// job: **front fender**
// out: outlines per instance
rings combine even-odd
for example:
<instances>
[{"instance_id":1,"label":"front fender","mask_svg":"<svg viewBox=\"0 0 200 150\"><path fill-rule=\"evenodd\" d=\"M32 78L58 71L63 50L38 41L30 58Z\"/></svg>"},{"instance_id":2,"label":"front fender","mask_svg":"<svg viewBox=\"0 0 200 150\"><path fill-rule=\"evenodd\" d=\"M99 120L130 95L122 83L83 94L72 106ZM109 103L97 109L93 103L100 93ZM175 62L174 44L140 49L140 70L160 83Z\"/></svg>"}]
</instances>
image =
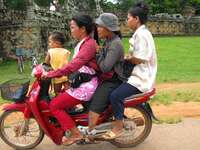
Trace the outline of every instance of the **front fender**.
<instances>
[{"instance_id":1,"label":"front fender","mask_svg":"<svg viewBox=\"0 0 200 150\"><path fill-rule=\"evenodd\" d=\"M4 111L12 110L16 110L24 112L26 107L26 103L12 103L10 104L6 104L3 108Z\"/></svg>"},{"instance_id":2,"label":"front fender","mask_svg":"<svg viewBox=\"0 0 200 150\"><path fill-rule=\"evenodd\" d=\"M15 110L23 112L25 118L28 119L32 117L32 114L30 109L28 108L26 103L11 103L13 104L8 104L3 107L3 109L4 111Z\"/></svg>"}]
</instances>

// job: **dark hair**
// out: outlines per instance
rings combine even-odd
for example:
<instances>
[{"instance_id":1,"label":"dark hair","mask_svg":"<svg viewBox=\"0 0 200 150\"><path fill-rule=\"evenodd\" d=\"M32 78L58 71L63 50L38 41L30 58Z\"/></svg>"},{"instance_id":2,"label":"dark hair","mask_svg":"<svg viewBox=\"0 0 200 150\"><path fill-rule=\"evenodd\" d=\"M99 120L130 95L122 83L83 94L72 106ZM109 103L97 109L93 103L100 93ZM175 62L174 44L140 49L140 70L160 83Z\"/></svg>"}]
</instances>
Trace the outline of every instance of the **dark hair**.
<instances>
[{"instance_id":1,"label":"dark hair","mask_svg":"<svg viewBox=\"0 0 200 150\"><path fill-rule=\"evenodd\" d=\"M148 18L148 14L149 10L147 5L143 2L138 2L138 3L134 5L134 6L130 8L128 12L131 16L135 17L138 16L140 20L141 24L145 24L147 22Z\"/></svg>"},{"instance_id":2,"label":"dark hair","mask_svg":"<svg viewBox=\"0 0 200 150\"><path fill-rule=\"evenodd\" d=\"M79 28L80 27L85 27L86 31L88 35L94 30L94 26L93 19L88 15L77 15L73 17L72 20L75 21Z\"/></svg>"},{"instance_id":3,"label":"dark hair","mask_svg":"<svg viewBox=\"0 0 200 150\"><path fill-rule=\"evenodd\" d=\"M92 18L88 15L84 15L80 14L82 15L77 15L73 17L72 18L73 22L74 20L78 26L79 27L85 27L87 34L89 35L93 33L93 37L99 45L98 33L97 35L97 29L95 23L94 23Z\"/></svg>"},{"instance_id":4,"label":"dark hair","mask_svg":"<svg viewBox=\"0 0 200 150\"><path fill-rule=\"evenodd\" d=\"M94 26L93 37L96 41L98 45L100 43L99 40L97 29L97 26L94 22Z\"/></svg>"},{"instance_id":5,"label":"dark hair","mask_svg":"<svg viewBox=\"0 0 200 150\"><path fill-rule=\"evenodd\" d=\"M118 35L120 39L122 39L122 35L121 31L113 31L113 33L117 35L117 37Z\"/></svg>"},{"instance_id":6,"label":"dark hair","mask_svg":"<svg viewBox=\"0 0 200 150\"><path fill-rule=\"evenodd\" d=\"M59 32L55 31L57 32L54 32L50 33L50 36L53 41L61 42L59 43L62 45L64 45L65 41L65 38L63 33Z\"/></svg>"}]
</instances>

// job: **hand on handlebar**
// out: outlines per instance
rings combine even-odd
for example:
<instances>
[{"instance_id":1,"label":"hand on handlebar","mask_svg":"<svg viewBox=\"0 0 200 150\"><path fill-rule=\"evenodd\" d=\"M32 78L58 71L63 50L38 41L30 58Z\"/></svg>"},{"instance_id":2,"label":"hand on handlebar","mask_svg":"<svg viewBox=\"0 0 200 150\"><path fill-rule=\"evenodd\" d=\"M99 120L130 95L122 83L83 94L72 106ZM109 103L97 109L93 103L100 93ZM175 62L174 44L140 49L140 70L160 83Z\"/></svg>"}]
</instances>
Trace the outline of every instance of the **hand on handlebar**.
<instances>
[{"instance_id":1,"label":"hand on handlebar","mask_svg":"<svg viewBox=\"0 0 200 150\"><path fill-rule=\"evenodd\" d=\"M48 72L44 71L43 72L41 78L44 79L50 78L46 75L48 75Z\"/></svg>"}]
</instances>

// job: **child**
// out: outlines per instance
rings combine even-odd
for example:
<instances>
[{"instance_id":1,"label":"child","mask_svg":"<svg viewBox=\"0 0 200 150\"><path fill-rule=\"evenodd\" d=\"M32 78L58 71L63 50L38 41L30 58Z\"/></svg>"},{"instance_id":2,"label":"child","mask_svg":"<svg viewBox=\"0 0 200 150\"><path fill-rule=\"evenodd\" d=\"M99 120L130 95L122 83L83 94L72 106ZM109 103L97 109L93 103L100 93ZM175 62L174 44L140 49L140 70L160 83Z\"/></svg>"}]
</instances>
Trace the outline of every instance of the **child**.
<instances>
[{"instance_id":1,"label":"child","mask_svg":"<svg viewBox=\"0 0 200 150\"><path fill-rule=\"evenodd\" d=\"M70 53L69 51L63 48L65 41L64 35L62 33L58 32L54 32L52 33L51 33L48 39L48 45L50 49L48 51L47 55L45 59L45 63L50 64L53 69L56 70L61 68L66 64L67 64L69 59ZM65 76L61 76L63 77L55 78L53 79L54 91L57 96L61 91L62 87L65 86L65 88L68 88L67 77Z\"/></svg>"}]
</instances>

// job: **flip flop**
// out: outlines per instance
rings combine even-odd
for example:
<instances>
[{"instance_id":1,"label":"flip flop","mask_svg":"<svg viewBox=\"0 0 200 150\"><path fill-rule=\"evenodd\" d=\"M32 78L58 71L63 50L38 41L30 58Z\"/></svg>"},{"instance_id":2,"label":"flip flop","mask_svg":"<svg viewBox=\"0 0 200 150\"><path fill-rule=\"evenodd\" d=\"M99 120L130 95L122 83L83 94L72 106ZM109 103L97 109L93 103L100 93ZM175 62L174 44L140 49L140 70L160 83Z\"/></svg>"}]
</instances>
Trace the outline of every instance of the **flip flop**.
<instances>
[{"instance_id":1,"label":"flip flop","mask_svg":"<svg viewBox=\"0 0 200 150\"><path fill-rule=\"evenodd\" d=\"M114 131L109 131L107 132L103 135L101 136L106 140L111 140L116 138L122 135L123 131L123 130L117 133L112 132Z\"/></svg>"},{"instance_id":2,"label":"flip flop","mask_svg":"<svg viewBox=\"0 0 200 150\"><path fill-rule=\"evenodd\" d=\"M62 143L62 145L67 146L69 146L77 142L78 141L84 139L81 137L77 137L79 138L66 138Z\"/></svg>"}]
</instances>

